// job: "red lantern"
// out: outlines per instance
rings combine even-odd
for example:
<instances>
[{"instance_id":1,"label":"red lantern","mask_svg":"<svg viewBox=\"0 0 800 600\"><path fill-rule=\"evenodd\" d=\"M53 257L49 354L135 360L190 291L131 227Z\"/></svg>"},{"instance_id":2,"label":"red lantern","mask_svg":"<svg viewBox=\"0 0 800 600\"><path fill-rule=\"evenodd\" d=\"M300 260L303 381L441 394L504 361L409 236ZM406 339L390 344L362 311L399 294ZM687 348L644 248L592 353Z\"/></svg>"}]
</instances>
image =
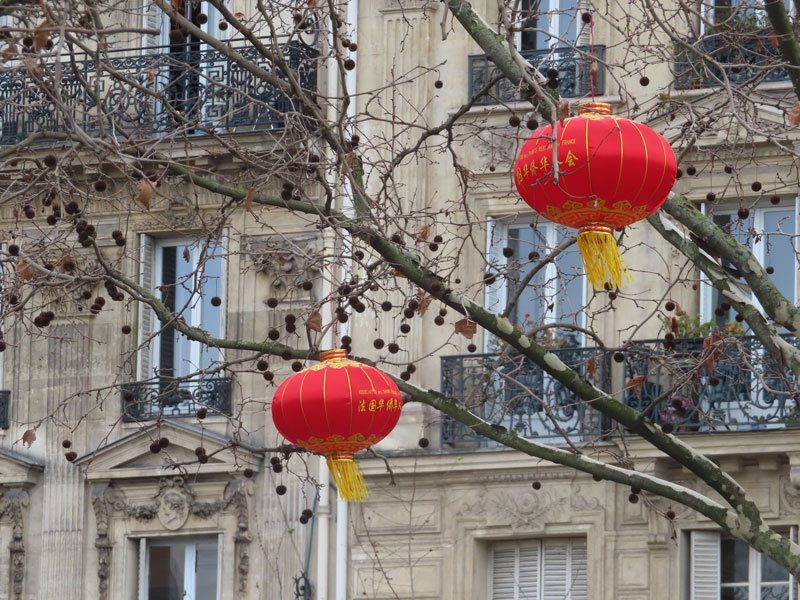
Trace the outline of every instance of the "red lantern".
<instances>
[{"instance_id":1,"label":"red lantern","mask_svg":"<svg viewBox=\"0 0 800 600\"><path fill-rule=\"evenodd\" d=\"M579 229L578 242L588 277L595 288L602 288L606 282L621 286L623 273L630 282L630 275L619 253L612 231L647 217L662 205L675 182L677 166L675 155L668 142L660 135L645 125L612 114L610 105L598 102L582 104L578 116L556 123L556 153L555 158L551 125L538 129L523 147L515 166L515 181L520 194L527 204L551 221ZM553 167L554 158L559 166L557 179Z\"/></svg>"},{"instance_id":2,"label":"red lantern","mask_svg":"<svg viewBox=\"0 0 800 600\"><path fill-rule=\"evenodd\" d=\"M401 395L395 383L380 370L348 359L346 351L340 349L320 353L320 363L295 374L284 381L275 394L272 405L273 420L279 432L289 441L310 450L324 454L342 499L361 501L368 495L364 483L353 457L355 453L379 442L393 430L399 419L402 407Z\"/></svg>"}]
</instances>

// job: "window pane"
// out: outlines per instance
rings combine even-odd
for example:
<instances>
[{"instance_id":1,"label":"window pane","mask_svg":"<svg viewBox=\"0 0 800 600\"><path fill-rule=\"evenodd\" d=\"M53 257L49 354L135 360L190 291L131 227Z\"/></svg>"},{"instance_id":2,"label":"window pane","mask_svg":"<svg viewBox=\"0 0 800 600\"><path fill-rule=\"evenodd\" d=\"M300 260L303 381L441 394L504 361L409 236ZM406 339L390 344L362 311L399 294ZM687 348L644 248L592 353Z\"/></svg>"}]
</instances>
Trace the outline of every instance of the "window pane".
<instances>
[{"instance_id":1,"label":"window pane","mask_svg":"<svg viewBox=\"0 0 800 600\"><path fill-rule=\"evenodd\" d=\"M761 557L761 582L789 582L789 574L787 570L773 561L772 559L762 554Z\"/></svg>"},{"instance_id":2,"label":"window pane","mask_svg":"<svg viewBox=\"0 0 800 600\"><path fill-rule=\"evenodd\" d=\"M558 276L556 283L557 297L557 312L556 316L558 320L579 324L580 311L583 305L583 262L578 248L575 244L557 256L556 260ZM570 236L561 230L558 243ZM574 345L579 345L576 338Z\"/></svg>"},{"instance_id":3,"label":"window pane","mask_svg":"<svg viewBox=\"0 0 800 600\"><path fill-rule=\"evenodd\" d=\"M547 28L546 16L539 13L540 8L540 4L539 0L522 0L520 5L521 9L520 18L524 19L520 36L520 50L534 50L538 48L546 48L545 35L539 32L534 29ZM541 21L542 27L538 26Z\"/></svg>"},{"instance_id":4,"label":"window pane","mask_svg":"<svg viewBox=\"0 0 800 600\"><path fill-rule=\"evenodd\" d=\"M222 305L215 307L211 301L214 297L224 298L225 284L223 277L223 250L220 245L212 245L206 253L207 259L201 268L201 283L202 295L200 299L201 304L201 313L200 322L196 324L216 338L221 336L222 311ZM219 349L200 344L200 368L206 368L220 358Z\"/></svg>"},{"instance_id":5,"label":"window pane","mask_svg":"<svg viewBox=\"0 0 800 600\"><path fill-rule=\"evenodd\" d=\"M148 578L148 600L184 600L184 582L185 548L183 544L177 543L168 545L152 546L149 549Z\"/></svg>"},{"instance_id":6,"label":"window pane","mask_svg":"<svg viewBox=\"0 0 800 600\"><path fill-rule=\"evenodd\" d=\"M795 300L794 274L797 267L797 262L792 242L792 237L795 233L794 210L764 211L764 236L759 244L765 244L764 253L764 266L773 266L775 271L771 278L780 291L791 301Z\"/></svg>"},{"instance_id":7,"label":"window pane","mask_svg":"<svg viewBox=\"0 0 800 600\"><path fill-rule=\"evenodd\" d=\"M196 585L195 600L215 600L217 587L217 560L218 554L216 541L214 542L203 542L197 544L196 569Z\"/></svg>"},{"instance_id":8,"label":"window pane","mask_svg":"<svg viewBox=\"0 0 800 600\"><path fill-rule=\"evenodd\" d=\"M760 600L789 600L789 585L775 585L773 586L762 586L761 589Z\"/></svg>"},{"instance_id":9,"label":"window pane","mask_svg":"<svg viewBox=\"0 0 800 600\"><path fill-rule=\"evenodd\" d=\"M721 542L721 549L722 553L721 560L721 583L744 583L748 582L749 554L749 546L743 541L736 539L723 539Z\"/></svg>"},{"instance_id":10,"label":"window pane","mask_svg":"<svg viewBox=\"0 0 800 600\"><path fill-rule=\"evenodd\" d=\"M187 323L194 325L192 317L192 307L198 297L193 293L195 289L193 252L192 246L183 244L176 247L177 255L176 265L175 306L175 311L182 315ZM174 361L175 375L179 377L187 375L193 371L191 351L193 343L183 335L176 335L175 344L175 357Z\"/></svg>"},{"instance_id":11,"label":"window pane","mask_svg":"<svg viewBox=\"0 0 800 600\"><path fill-rule=\"evenodd\" d=\"M722 587L720 598L722 600L748 600L749 597L748 586L735 586L733 587Z\"/></svg>"},{"instance_id":12,"label":"window pane","mask_svg":"<svg viewBox=\"0 0 800 600\"><path fill-rule=\"evenodd\" d=\"M577 0L560 0L558 2L560 11L559 16L559 35L564 41L558 44L562 46L568 46L568 42L575 42L577 39ZM552 0L554 4L558 0Z\"/></svg>"},{"instance_id":13,"label":"window pane","mask_svg":"<svg viewBox=\"0 0 800 600\"><path fill-rule=\"evenodd\" d=\"M534 250L543 256L547 253L545 236L537 230L528 226L522 227L510 227L508 244L514 251L514 265L516 269L509 269L508 299L512 297L518 287L517 283L524 277L532 265L527 256ZM511 314L512 321L516 324L521 325L541 322L544 315L544 299L545 269L541 269L526 286Z\"/></svg>"}]
</instances>

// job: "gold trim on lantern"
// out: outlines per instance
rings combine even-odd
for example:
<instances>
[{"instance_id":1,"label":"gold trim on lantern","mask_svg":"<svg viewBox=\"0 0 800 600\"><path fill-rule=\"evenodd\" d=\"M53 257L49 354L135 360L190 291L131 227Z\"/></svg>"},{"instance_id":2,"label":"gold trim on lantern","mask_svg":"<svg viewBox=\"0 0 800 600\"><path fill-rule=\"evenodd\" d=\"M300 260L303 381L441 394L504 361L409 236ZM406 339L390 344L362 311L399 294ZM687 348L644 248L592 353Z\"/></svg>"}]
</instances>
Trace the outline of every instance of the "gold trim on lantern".
<instances>
[{"instance_id":1,"label":"gold trim on lantern","mask_svg":"<svg viewBox=\"0 0 800 600\"><path fill-rule=\"evenodd\" d=\"M612 108L609 103L601 102L584 102L579 104L579 116L589 114L612 115Z\"/></svg>"},{"instance_id":2,"label":"gold trim on lantern","mask_svg":"<svg viewBox=\"0 0 800 600\"><path fill-rule=\"evenodd\" d=\"M600 223L593 223L580 228L577 240L587 276L595 289L603 289L607 283L617 287L621 287L623 276L631 283L632 278L623 259L620 254L610 226Z\"/></svg>"},{"instance_id":3,"label":"gold trim on lantern","mask_svg":"<svg viewBox=\"0 0 800 600\"><path fill-rule=\"evenodd\" d=\"M327 465L335 482L341 498L350 501L362 502L368 495L367 489L357 465L355 462L352 454L344 453L335 453L327 456Z\"/></svg>"}]
</instances>

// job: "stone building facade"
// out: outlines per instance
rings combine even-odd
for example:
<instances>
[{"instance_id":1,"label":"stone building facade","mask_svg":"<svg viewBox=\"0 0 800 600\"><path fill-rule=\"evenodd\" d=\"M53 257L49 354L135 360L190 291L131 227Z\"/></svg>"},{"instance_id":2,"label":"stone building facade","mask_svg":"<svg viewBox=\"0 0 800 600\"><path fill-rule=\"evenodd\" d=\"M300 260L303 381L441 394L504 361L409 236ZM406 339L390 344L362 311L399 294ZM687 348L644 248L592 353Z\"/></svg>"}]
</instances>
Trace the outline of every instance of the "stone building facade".
<instances>
[{"instance_id":1,"label":"stone building facade","mask_svg":"<svg viewBox=\"0 0 800 600\"><path fill-rule=\"evenodd\" d=\"M323 463L292 458L282 473L274 472L263 449L281 444L268 416L272 387L255 371L169 388L146 382L154 367L179 370L179 363L157 336L154 315L135 303L119 302L93 312L75 298L51 298L57 317L45 334L32 333L15 322L5 322L2 379L8 418L0 442L0 598L146 599L153 590L179 585L193 598L285 600L294 598L624 600L759 598L796 598L795 582L717 532L710 522L676 505L611 484L489 444L421 405L408 403L398 428L377 450L389 460L365 456L360 463L372 495L363 505L343 505L328 484L320 490L289 473L309 471L317 481L327 482ZM118 268L148 290L174 282L182 261L204 269L207 296L221 299L191 313L213 335L235 339L267 339L269 330L330 291L320 276L308 290L297 286L334 240L289 212L232 213L218 247L202 247L194 237L219 210L219 197L184 183L167 181L155 196L151 210L131 213L114 200L137 193L110 167L91 165L77 179L104 170L106 204L92 210L99 245L111 258L122 256L111 231L123 228L130 251ZM446 120L495 75L479 49L456 25L442 42L443 5L429 0L350 2L358 66L346 77L359 93L354 112L362 115L372 106L391 106L403 120L436 124ZM704 378L697 388L675 389L676 407L658 415L743 483L771 524L792 535L800 520L800 436L791 427L788 404L758 385L778 379L747 379L731 362L718 384ZM454 149L465 169L481 182L465 195L479 225L478 246L462 249L455 272L471 297L496 309L512 291L504 281L483 286L483 273L505 265L498 250L511 244L519 254L559 244L563 232L532 217L513 192L510 173L521 133L508 123L512 112L527 119L528 107L501 81L463 116ZM672 287L688 270L676 252L642 223L625 232L626 259L636 279L614 304L587 289L573 251L544 273L539 293L524 299L516 319L571 319L595 332L608 347L623 346L634 323L643 347L658 352L659 321L648 316L654 299L672 298L687 312L711 321L717 301L696 276ZM482 408L494 423L540 439L557 439L552 425L520 387L480 379L498 346L478 333L478 352L468 352L468 339L450 338L444 351L432 311L413 320L412 334L402 339L403 361L418 364L411 382L461 398L492 385L497 397ZM670 64L644 64L652 85L644 89L629 48L646 40L626 39L612 23L627 10L622 4L599 7L593 35L579 23L576 7L589 8L586 1L548 0L550 18L538 28L603 57L596 97L621 114L666 92L701 103L714 100L707 82L675 79ZM704 492L693 476L633 437L610 433L601 420L524 362L511 362L512 376L557 407L557 421L573 440L590 443L611 462L624 455L638 468ZM558 340L560 356L623 401L645 405L677 380L653 359L616 361L579 335ZM465 194L447 159L426 149L395 171L404 210L437 207ZM784 187L773 204L763 192L745 196L757 234L774 235L774 244L757 247L761 258L797 272L790 241L797 232L796 190ZM555 56L565 95L576 101L589 95L587 65L568 48L528 37L519 46L532 61ZM759 177L766 191L797 177L791 158L758 138L751 145L759 160L742 161L737 175L745 182ZM688 159L701 175L680 180L676 190L701 203L726 175L713 149L723 141L708 137ZM228 147L197 135L190 150L193 163L233 182L246 167ZM246 122L226 122L240 147L263 150L280 141L284 123L256 113ZM373 347L372 339L395 337L394 323L354 313L349 332L357 354L396 365ZM160 39L120 38L120 67L146 73ZM437 67L400 92L386 83L421 66ZM210 348L170 346L206 367L218 357ZM377 118L357 125L362 138L387 138L386 124ZM777 77L760 88L778 99L790 83ZM322 64L309 78L325 94L331 79ZM291 372L287 363L269 360L276 383ZM781 290L796 299L797 281L783 272ZM167 140L160 151L187 158L181 145ZM495 4L482 0L473 4L491 22ZM640 394L625 387L628 379L646 374ZM736 555L746 567L732 575L723 569ZM650 122L658 130L675 127L667 114ZM741 205L738 200L715 213L722 222ZM755 345L746 347L758 369L764 359ZM721 431L688 407L700 404ZM234 0L232 10L248 14L254 7ZM314 511L310 524L297 523L303 509ZM224 72L235 66L208 50ZM149 447L165 437L170 444L157 454ZM690 360L698 342L689 340L682 353ZM225 351L227 361L249 356L243 351ZM16 218L6 206L0 216L7 226ZM6 145L21 138L5 127ZM206 419L195 416L199 406L210 407ZM203 448L208 461L197 465L198 449ZM21 442L33 427L36 440Z\"/></svg>"}]
</instances>

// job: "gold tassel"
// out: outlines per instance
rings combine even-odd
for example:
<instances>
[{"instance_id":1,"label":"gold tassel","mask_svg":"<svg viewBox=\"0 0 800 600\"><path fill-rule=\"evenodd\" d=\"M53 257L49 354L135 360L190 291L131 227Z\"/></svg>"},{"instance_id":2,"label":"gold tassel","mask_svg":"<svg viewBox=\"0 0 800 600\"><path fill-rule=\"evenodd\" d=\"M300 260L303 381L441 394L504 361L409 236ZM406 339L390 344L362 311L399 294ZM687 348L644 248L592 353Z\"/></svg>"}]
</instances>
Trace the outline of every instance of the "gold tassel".
<instances>
[{"instance_id":1,"label":"gold tassel","mask_svg":"<svg viewBox=\"0 0 800 600\"><path fill-rule=\"evenodd\" d=\"M581 228L577 239L587 275L591 283L595 289L603 289L606 282L621 288L623 274L628 282L632 282L632 278L623 259L620 254L611 227L603 225L591 225Z\"/></svg>"},{"instance_id":2,"label":"gold tassel","mask_svg":"<svg viewBox=\"0 0 800 600\"><path fill-rule=\"evenodd\" d=\"M351 455L338 454L329 456L327 460L327 464L337 486L341 498L350 501L362 502L367 496L367 489L357 465Z\"/></svg>"}]
</instances>

